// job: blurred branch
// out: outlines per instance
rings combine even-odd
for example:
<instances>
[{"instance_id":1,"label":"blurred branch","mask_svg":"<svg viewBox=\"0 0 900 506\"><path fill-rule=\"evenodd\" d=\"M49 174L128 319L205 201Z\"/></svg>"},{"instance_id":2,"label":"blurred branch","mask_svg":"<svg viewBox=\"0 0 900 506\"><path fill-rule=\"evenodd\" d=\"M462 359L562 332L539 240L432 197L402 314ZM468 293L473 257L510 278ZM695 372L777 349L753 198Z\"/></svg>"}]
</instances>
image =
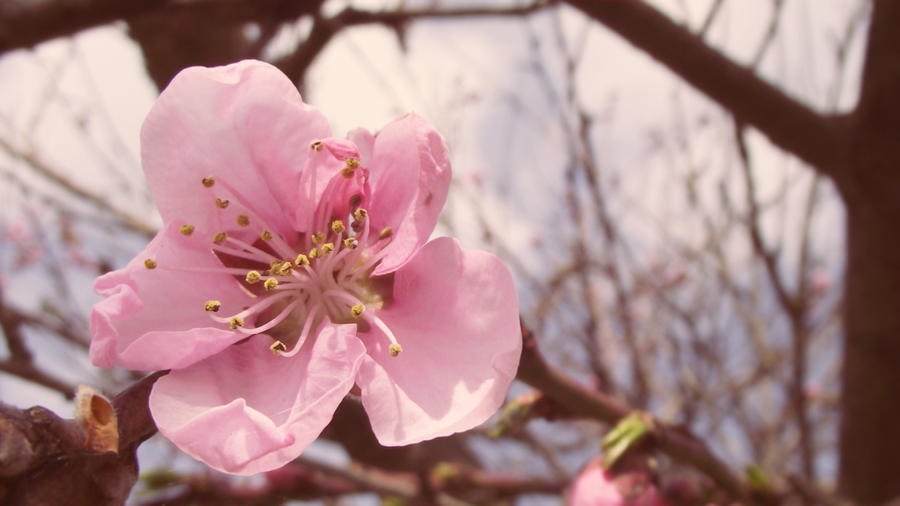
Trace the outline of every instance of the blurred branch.
<instances>
[{"instance_id":1,"label":"blurred branch","mask_svg":"<svg viewBox=\"0 0 900 506\"><path fill-rule=\"evenodd\" d=\"M112 205L103 196L76 184L65 176L39 159L33 154L16 148L4 139L0 137L0 148L11 156L20 160L25 163L39 175L60 187L68 193L85 201L102 211L108 213L113 216L128 228L149 238L156 234L156 228L140 219Z\"/></svg>"},{"instance_id":2,"label":"blurred branch","mask_svg":"<svg viewBox=\"0 0 900 506\"><path fill-rule=\"evenodd\" d=\"M54 38L72 35L81 30L108 23L165 5L171 0L152 0L132 1L110 0L39 0L35 1L0 1L0 54L16 49L26 48Z\"/></svg>"},{"instance_id":3,"label":"blurred branch","mask_svg":"<svg viewBox=\"0 0 900 506\"><path fill-rule=\"evenodd\" d=\"M752 71L734 62L648 4L641 2L597 2L590 0L566 0L569 4L611 29L664 65L733 114L740 121L754 126L781 148L794 154L824 173L834 176L844 165L846 146L841 131L842 123L835 118L821 115L760 78Z\"/></svg>"},{"instance_id":4,"label":"blurred branch","mask_svg":"<svg viewBox=\"0 0 900 506\"><path fill-rule=\"evenodd\" d=\"M585 387L551 366L545 361L531 332L523 325L523 352L517 377L556 401L573 416L591 418L611 424L633 412L632 408L602 393ZM678 428L655 422L649 434L659 449L675 459L704 473L734 498L751 504L772 502L773 498L769 497L760 498L751 496L749 488L727 465L712 454L702 440Z\"/></svg>"}]
</instances>

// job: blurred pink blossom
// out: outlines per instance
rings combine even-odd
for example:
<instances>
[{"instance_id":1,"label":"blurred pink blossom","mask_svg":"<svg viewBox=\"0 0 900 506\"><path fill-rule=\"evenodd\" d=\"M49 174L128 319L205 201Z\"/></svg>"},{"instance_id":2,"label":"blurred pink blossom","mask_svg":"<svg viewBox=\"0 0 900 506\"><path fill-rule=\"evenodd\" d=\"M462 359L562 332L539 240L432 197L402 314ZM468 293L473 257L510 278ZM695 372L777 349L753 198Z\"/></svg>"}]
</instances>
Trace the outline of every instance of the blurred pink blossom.
<instances>
[{"instance_id":1,"label":"blurred pink blossom","mask_svg":"<svg viewBox=\"0 0 900 506\"><path fill-rule=\"evenodd\" d=\"M603 468L598 460L587 465L576 479L569 494L568 506L664 506L668 504L644 474L639 472L626 472L613 477L611 473Z\"/></svg>"},{"instance_id":2,"label":"blurred pink blossom","mask_svg":"<svg viewBox=\"0 0 900 506\"><path fill-rule=\"evenodd\" d=\"M451 172L445 141L425 120L411 114L394 121L374 136L363 129L352 132L349 140L331 137L327 122L317 110L302 102L293 84L275 68L262 62L247 61L223 67L186 69L176 76L152 109L142 128L142 161L155 202L164 221L164 228L127 267L99 277L94 289L106 298L93 308L91 356L95 365L143 370L172 369L154 385L149 406L160 432L185 452L219 470L246 475L275 469L297 457L321 432L348 391L358 392L379 442L386 445L404 445L465 430L484 422L501 405L518 366L521 344L516 291L509 271L493 254L463 250L454 239L440 238L427 242L446 198Z\"/></svg>"}]
</instances>

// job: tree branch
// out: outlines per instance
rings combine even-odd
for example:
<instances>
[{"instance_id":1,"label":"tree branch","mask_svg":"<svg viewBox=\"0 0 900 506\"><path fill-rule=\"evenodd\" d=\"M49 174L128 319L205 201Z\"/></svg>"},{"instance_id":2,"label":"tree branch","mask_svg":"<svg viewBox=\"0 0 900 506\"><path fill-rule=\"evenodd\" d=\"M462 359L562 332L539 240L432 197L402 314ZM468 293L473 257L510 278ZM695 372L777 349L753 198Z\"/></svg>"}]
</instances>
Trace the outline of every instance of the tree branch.
<instances>
[{"instance_id":1,"label":"tree branch","mask_svg":"<svg viewBox=\"0 0 900 506\"><path fill-rule=\"evenodd\" d=\"M760 78L748 68L737 64L703 42L701 38L691 33L651 6L642 2L598 2L591 0L566 0L569 4L611 29L658 61L733 114L738 121L754 126L769 138L774 144L795 155L824 173L833 176L842 168L845 157L843 139L841 132L843 122L835 118L821 115Z\"/></svg>"}]
</instances>

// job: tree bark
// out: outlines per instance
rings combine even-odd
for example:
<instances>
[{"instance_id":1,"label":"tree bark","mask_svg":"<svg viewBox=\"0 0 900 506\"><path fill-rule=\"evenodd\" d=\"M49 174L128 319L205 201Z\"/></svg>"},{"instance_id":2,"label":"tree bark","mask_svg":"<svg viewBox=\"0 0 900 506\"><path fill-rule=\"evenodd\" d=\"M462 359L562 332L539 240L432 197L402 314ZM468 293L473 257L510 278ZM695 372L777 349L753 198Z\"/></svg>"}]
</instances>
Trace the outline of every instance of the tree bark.
<instances>
[{"instance_id":1,"label":"tree bark","mask_svg":"<svg viewBox=\"0 0 900 506\"><path fill-rule=\"evenodd\" d=\"M900 495L900 481L896 478L900 457L900 306L900 153L900 59L896 56L900 47L900 1L878 0L873 13L859 102L851 119L852 131L850 142L851 171L837 182L847 206L847 252L842 410L839 487L843 494L858 502L870 504L885 502Z\"/></svg>"}]
</instances>

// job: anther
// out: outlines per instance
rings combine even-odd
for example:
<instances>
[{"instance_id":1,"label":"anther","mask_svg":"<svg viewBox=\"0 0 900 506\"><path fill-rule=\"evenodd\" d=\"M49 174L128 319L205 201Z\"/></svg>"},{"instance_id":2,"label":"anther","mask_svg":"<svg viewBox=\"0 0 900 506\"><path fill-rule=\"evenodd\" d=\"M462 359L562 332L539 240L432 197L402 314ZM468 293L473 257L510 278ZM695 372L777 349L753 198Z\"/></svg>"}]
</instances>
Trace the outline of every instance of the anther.
<instances>
[{"instance_id":1,"label":"anther","mask_svg":"<svg viewBox=\"0 0 900 506\"><path fill-rule=\"evenodd\" d=\"M239 327L243 326L244 322L243 318L235 316L230 319L230 330L234 330Z\"/></svg>"},{"instance_id":2,"label":"anther","mask_svg":"<svg viewBox=\"0 0 900 506\"><path fill-rule=\"evenodd\" d=\"M275 266L272 270L273 274L283 276L290 276L292 269L292 263L289 261L285 261Z\"/></svg>"},{"instance_id":3,"label":"anther","mask_svg":"<svg viewBox=\"0 0 900 506\"><path fill-rule=\"evenodd\" d=\"M215 234L213 239L214 243L219 244L223 243L226 239L228 235L224 232L219 232Z\"/></svg>"},{"instance_id":4,"label":"anther","mask_svg":"<svg viewBox=\"0 0 900 506\"><path fill-rule=\"evenodd\" d=\"M156 268L157 264L156 260L150 259L146 259L145 261L144 259L144 264L145 268L149 269L153 269Z\"/></svg>"},{"instance_id":5,"label":"anther","mask_svg":"<svg viewBox=\"0 0 900 506\"><path fill-rule=\"evenodd\" d=\"M248 217L245 215L238 215L236 219L239 226L245 227L249 225L250 221Z\"/></svg>"},{"instance_id":6,"label":"anther","mask_svg":"<svg viewBox=\"0 0 900 506\"><path fill-rule=\"evenodd\" d=\"M325 237L324 233L320 232L316 232L311 236L311 240L313 244L318 244L324 241Z\"/></svg>"},{"instance_id":7,"label":"anther","mask_svg":"<svg viewBox=\"0 0 900 506\"><path fill-rule=\"evenodd\" d=\"M221 302L216 300L210 300L205 303L204 307L205 311L210 312L218 312L221 306Z\"/></svg>"},{"instance_id":8,"label":"anther","mask_svg":"<svg viewBox=\"0 0 900 506\"><path fill-rule=\"evenodd\" d=\"M344 239L343 243L346 248L353 250L353 249L357 249L358 245L358 240L354 237L349 237L345 239Z\"/></svg>"},{"instance_id":9,"label":"anther","mask_svg":"<svg viewBox=\"0 0 900 506\"><path fill-rule=\"evenodd\" d=\"M195 228L193 225L189 224L184 224L186 225L181 226L179 230L182 235L189 236L192 234Z\"/></svg>"},{"instance_id":10,"label":"anther","mask_svg":"<svg viewBox=\"0 0 900 506\"><path fill-rule=\"evenodd\" d=\"M254 284L258 282L261 278L261 274L257 271L255 270L251 270L246 274L245 281L250 284Z\"/></svg>"},{"instance_id":11,"label":"anther","mask_svg":"<svg viewBox=\"0 0 900 506\"><path fill-rule=\"evenodd\" d=\"M270 347L270 349L274 355L278 355L282 352L287 351L287 347L283 342L276 340Z\"/></svg>"},{"instance_id":12,"label":"anther","mask_svg":"<svg viewBox=\"0 0 900 506\"><path fill-rule=\"evenodd\" d=\"M202 185L207 188L212 187L215 183L215 181L213 177L209 176L210 177L203 177L201 180Z\"/></svg>"},{"instance_id":13,"label":"anther","mask_svg":"<svg viewBox=\"0 0 900 506\"><path fill-rule=\"evenodd\" d=\"M222 209L223 209L227 208L230 202L226 199L217 198L215 202L216 206Z\"/></svg>"},{"instance_id":14,"label":"anther","mask_svg":"<svg viewBox=\"0 0 900 506\"><path fill-rule=\"evenodd\" d=\"M359 208L354 211L353 215L355 220L359 222L363 221L367 218L368 214L366 209L362 208Z\"/></svg>"},{"instance_id":15,"label":"anther","mask_svg":"<svg viewBox=\"0 0 900 506\"><path fill-rule=\"evenodd\" d=\"M359 303L351 307L351 316L356 319L360 318L361 317L363 313L365 308L363 304Z\"/></svg>"},{"instance_id":16,"label":"anther","mask_svg":"<svg viewBox=\"0 0 900 506\"><path fill-rule=\"evenodd\" d=\"M334 233L337 234L344 232L346 229L342 220L339 219L335 220L331 223L331 228Z\"/></svg>"},{"instance_id":17,"label":"anther","mask_svg":"<svg viewBox=\"0 0 900 506\"><path fill-rule=\"evenodd\" d=\"M327 243L326 243L321 246L321 250L323 255L326 255L334 251L335 247L333 243L329 242Z\"/></svg>"},{"instance_id":18,"label":"anther","mask_svg":"<svg viewBox=\"0 0 900 506\"><path fill-rule=\"evenodd\" d=\"M345 163L347 168L354 169L358 168L359 164L359 160L356 158L352 157L347 159Z\"/></svg>"},{"instance_id":19,"label":"anther","mask_svg":"<svg viewBox=\"0 0 900 506\"><path fill-rule=\"evenodd\" d=\"M384 227L379 233L379 239L383 239L388 238L392 236L392 228L388 226L389 227Z\"/></svg>"},{"instance_id":20,"label":"anther","mask_svg":"<svg viewBox=\"0 0 900 506\"><path fill-rule=\"evenodd\" d=\"M316 141L310 144L310 149L316 151L320 151L323 145L324 144L320 141Z\"/></svg>"},{"instance_id":21,"label":"anther","mask_svg":"<svg viewBox=\"0 0 900 506\"><path fill-rule=\"evenodd\" d=\"M309 259L314 259L319 258L320 254L320 252L318 248L313 247L310 251L308 255Z\"/></svg>"},{"instance_id":22,"label":"anther","mask_svg":"<svg viewBox=\"0 0 900 506\"><path fill-rule=\"evenodd\" d=\"M309 260L307 256L301 253L302 254L298 254L297 259L296 257L295 263L297 266L304 265L308 265L310 264Z\"/></svg>"},{"instance_id":23,"label":"anther","mask_svg":"<svg viewBox=\"0 0 900 506\"><path fill-rule=\"evenodd\" d=\"M362 201L362 195L360 194L354 194L354 195L350 197L349 202L350 207L353 209L357 208L361 203Z\"/></svg>"},{"instance_id":24,"label":"anther","mask_svg":"<svg viewBox=\"0 0 900 506\"><path fill-rule=\"evenodd\" d=\"M264 229L260 232L260 237L265 241L270 241L273 237L271 233L268 230Z\"/></svg>"},{"instance_id":25,"label":"anther","mask_svg":"<svg viewBox=\"0 0 900 506\"><path fill-rule=\"evenodd\" d=\"M273 278L268 278L264 283L264 287L266 291L270 291L275 289L278 285L278 283L277 279Z\"/></svg>"},{"instance_id":26,"label":"anther","mask_svg":"<svg viewBox=\"0 0 900 506\"><path fill-rule=\"evenodd\" d=\"M402 352L402 348L399 344L395 343L393 343L389 345L389 352L392 357L396 357Z\"/></svg>"},{"instance_id":27,"label":"anther","mask_svg":"<svg viewBox=\"0 0 900 506\"><path fill-rule=\"evenodd\" d=\"M346 179L348 179L352 178L355 172L356 171L352 168L348 167L344 167L341 171L341 175Z\"/></svg>"}]
</instances>

